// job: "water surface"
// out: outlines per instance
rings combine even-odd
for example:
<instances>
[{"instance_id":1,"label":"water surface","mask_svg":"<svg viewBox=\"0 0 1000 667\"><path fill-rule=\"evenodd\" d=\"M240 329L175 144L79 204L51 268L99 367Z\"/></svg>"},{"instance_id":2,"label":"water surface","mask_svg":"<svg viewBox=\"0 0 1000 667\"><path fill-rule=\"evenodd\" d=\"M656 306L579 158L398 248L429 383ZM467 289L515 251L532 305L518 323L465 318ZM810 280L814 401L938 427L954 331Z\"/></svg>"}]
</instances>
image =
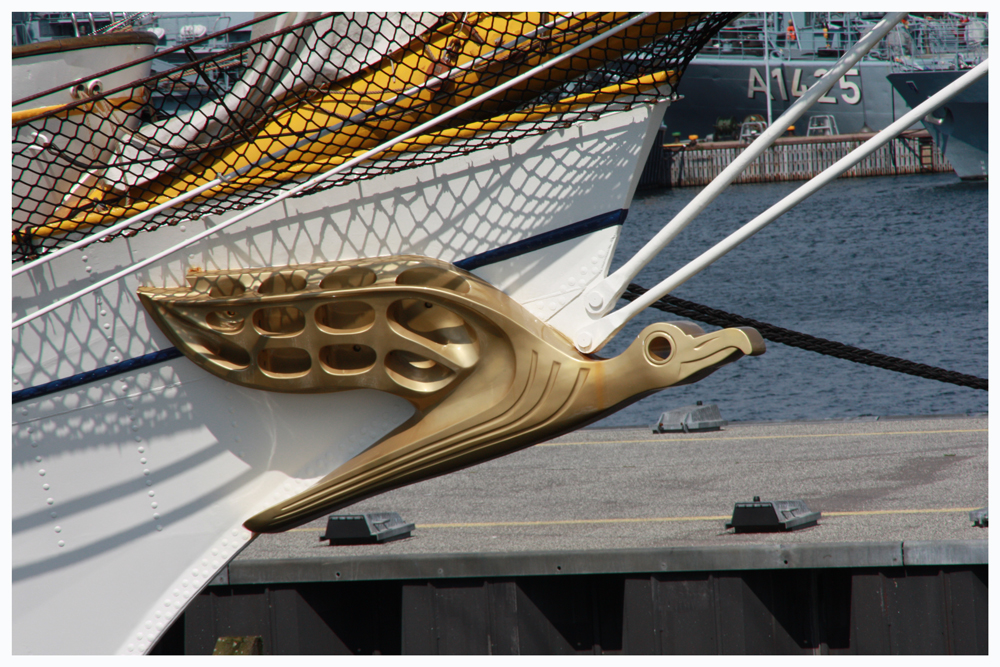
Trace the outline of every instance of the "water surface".
<instances>
[{"instance_id":1,"label":"water surface","mask_svg":"<svg viewBox=\"0 0 1000 667\"><path fill-rule=\"evenodd\" d=\"M953 173L840 180L823 189L673 292L675 296L778 326L904 359L987 378L988 312L987 183L962 183ZM868 415L883 416L976 413L989 409L986 392L862 365L768 341L765 355L743 358L693 385L664 390L594 424L598 426L649 425L662 411L700 401L718 404L725 420L850 419ZM797 182L732 186L685 229L635 281L650 288L802 184ZM698 188L681 188L637 196L629 212L613 265L615 269L697 194ZM605 357L621 352L648 323L680 318L651 308L632 321L602 353Z\"/></svg>"}]
</instances>

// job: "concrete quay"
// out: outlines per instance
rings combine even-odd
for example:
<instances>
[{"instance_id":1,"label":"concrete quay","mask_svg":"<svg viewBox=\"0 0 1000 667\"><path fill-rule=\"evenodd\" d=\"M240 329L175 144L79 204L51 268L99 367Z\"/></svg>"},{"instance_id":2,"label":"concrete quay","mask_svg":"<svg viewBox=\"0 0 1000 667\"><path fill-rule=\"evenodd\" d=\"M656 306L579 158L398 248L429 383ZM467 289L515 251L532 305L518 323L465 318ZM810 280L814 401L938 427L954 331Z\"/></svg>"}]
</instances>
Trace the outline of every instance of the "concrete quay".
<instances>
[{"instance_id":1,"label":"concrete quay","mask_svg":"<svg viewBox=\"0 0 1000 667\"><path fill-rule=\"evenodd\" d=\"M975 558L985 557L988 529L973 526L968 511L988 505L988 420L987 416L734 424L713 432L655 434L646 428L582 430L484 464L377 496L345 509L344 514L394 510L416 527L410 538L376 545L331 547L319 540L327 524L322 519L285 533L259 536L229 566L230 583L259 581L264 568L275 574L293 561L318 559L334 565L377 557L382 563L381 577L392 576L391 561L473 554L576 553L577 559L619 550L696 550L700 553L768 552L769 548L830 551L833 544L844 553L836 561L845 564L879 545L897 545L889 551L903 554L903 544L939 543L940 558L967 559L946 544L978 545ZM764 500L800 499L822 515L817 526L789 532L738 534L724 528L736 502L750 501L755 495Z\"/></svg>"}]
</instances>

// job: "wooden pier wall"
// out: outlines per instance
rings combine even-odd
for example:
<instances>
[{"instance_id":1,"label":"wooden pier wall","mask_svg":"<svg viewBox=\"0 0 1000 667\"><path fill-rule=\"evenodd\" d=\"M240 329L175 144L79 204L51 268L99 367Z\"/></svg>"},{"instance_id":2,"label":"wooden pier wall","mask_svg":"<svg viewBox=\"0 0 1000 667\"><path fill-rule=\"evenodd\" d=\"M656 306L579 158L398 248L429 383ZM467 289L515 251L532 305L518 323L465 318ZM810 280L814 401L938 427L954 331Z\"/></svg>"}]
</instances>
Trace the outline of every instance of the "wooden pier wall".
<instances>
[{"instance_id":1,"label":"wooden pier wall","mask_svg":"<svg viewBox=\"0 0 1000 667\"><path fill-rule=\"evenodd\" d=\"M807 180L817 175L872 137L874 132L816 137L790 137L778 139L768 150L749 165L735 182L744 183ZM639 188L703 186L709 183L749 145L733 141L665 145L666 131L661 129L649 157L640 181ZM907 132L885 145L846 172L842 177L857 177L895 175L952 171L952 167L932 141L926 130Z\"/></svg>"},{"instance_id":2,"label":"wooden pier wall","mask_svg":"<svg viewBox=\"0 0 1000 667\"><path fill-rule=\"evenodd\" d=\"M875 551L866 545L808 545L837 567L761 569L576 574L477 576L351 581L299 581L211 586L197 596L155 645L152 654L212 655L223 637L255 643L265 655L379 654L398 655L572 654L887 655L988 654L988 564L846 567L838 557L844 548L863 553ZM634 550L620 550L618 562L629 563ZM482 562L483 554L469 554L464 557ZM755 561L749 552L741 556L748 563ZM303 561L288 560L290 570ZM450 572L453 561L440 563Z\"/></svg>"}]
</instances>

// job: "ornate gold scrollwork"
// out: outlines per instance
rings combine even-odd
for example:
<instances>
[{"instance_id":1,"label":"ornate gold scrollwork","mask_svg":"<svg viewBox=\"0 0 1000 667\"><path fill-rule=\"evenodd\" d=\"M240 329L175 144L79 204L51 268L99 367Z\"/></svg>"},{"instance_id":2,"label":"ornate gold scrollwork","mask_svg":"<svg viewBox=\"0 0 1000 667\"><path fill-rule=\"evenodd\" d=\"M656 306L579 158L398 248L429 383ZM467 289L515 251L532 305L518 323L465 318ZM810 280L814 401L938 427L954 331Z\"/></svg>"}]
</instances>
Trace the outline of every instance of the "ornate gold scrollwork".
<instances>
[{"instance_id":1,"label":"ornate gold scrollwork","mask_svg":"<svg viewBox=\"0 0 1000 667\"><path fill-rule=\"evenodd\" d=\"M230 382L263 390L287 392L328 392L370 387L402 396L416 408L413 416L381 440L326 476L311 488L247 520L246 527L256 532L278 532L305 523L371 495L458 469L520 449L586 425L661 388L694 382L744 355L763 354L764 342L755 329L737 328L706 333L689 322L652 324L621 355L607 360L579 353L570 341L492 285L443 261L413 256L395 257L237 271L216 271L189 275L189 289L140 288L139 298L166 335L195 363Z\"/></svg>"}]
</instances>

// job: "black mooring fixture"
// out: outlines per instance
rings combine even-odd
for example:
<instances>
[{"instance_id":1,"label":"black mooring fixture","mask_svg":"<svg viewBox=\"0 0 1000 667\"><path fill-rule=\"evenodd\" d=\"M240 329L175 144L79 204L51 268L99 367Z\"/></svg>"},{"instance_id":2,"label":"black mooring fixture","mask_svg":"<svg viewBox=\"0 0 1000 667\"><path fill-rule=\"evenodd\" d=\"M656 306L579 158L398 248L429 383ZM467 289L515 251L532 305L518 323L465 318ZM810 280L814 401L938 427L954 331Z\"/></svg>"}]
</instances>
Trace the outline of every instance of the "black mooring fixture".
<instances>
[{"instance_id":1,"label":"black mooring fixture","mask_svg":"<svg viewBox=\"0 0 1000 667\"><path fill-rule=\"evenodd\" d=\"M811 511L803 500L761 501L759 496L754 496L753 502L736 502L731 522L725 524L725 528L734 528L736 533L763 532L776 532L796 530L816 525L822 513Z\"/></svg>"},{"instance_id":2,"label":"black mooring fixture","mask_svg":"<svg viewBox=\"0 0 1000 667\"><path fill-rule=\"evenodd\" d=\"M408 537L415 527L413 523L405 523L398 512L377 512L364 514L344 515L329 515L326 532L319 540L329 540L329 545L350 545L382 543Z\"/></svg>"},{"instance_id":3,"label":"black mooring fixture","mask_svg":"<svg viewBox=\"0 0 1000 667\"><path fill-rule=\"evenodd\" d=\"M972 521L974 526L981 527L988 527L988 506L976 510L970 511L969 516L970 520Z\"/></svg>"}]
</instances>

